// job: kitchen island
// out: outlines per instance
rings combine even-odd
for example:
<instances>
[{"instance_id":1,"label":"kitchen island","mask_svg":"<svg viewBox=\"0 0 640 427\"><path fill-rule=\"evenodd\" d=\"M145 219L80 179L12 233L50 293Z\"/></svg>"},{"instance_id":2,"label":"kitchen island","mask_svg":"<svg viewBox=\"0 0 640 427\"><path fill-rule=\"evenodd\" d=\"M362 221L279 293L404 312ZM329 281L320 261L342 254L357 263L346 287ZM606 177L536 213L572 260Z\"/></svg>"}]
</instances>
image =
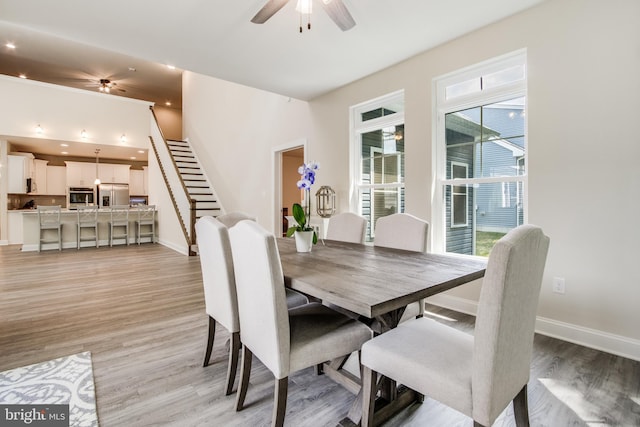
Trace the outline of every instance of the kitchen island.
<instances>
[{"instance_id":1,"label":"kitchen island","mask_svg":"<svg viewBox=\"0 0 640 427\"><path fill-rule=\"evenodd\" d=\"M37 209L25 209L9 211L11 222L16 230L20 225L22 229L22 251L37 251L40 233ZM77 210L61 209L62 236L62 243L63 249L77 249ZM109 232L110 210L101 208L98 212L98 240L100 246L109 246ZM131 207L129 214L129 244L136 244L136 232L135 221L137 218L137 207ZM42 245L42 250L57 249L57 244L47 243ZM81 241L81 247L95 247L95 242L89 241ZM126 244L125 238L114 239L113 245ZM151 242L152 237L143 235L140 243ZM84 230L83 235L91 230ZM156 223L157 221L157 211L156 213ZM21 243L15 241L11 243Z\"/></svg>"}]
</instances>

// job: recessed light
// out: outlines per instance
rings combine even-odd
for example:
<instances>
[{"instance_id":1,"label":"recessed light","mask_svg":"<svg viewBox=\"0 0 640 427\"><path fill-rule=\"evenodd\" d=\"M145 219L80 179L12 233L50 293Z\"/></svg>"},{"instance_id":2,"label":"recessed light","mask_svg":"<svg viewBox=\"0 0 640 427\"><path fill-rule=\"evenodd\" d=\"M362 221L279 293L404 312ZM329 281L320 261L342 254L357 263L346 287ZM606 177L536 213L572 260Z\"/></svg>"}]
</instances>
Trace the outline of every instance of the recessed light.
<instances>
[{"instance_id":1,"label":"recessed light","mask_svg":"<svg viewBox=\"0 0 640 427\"><path fill-rule=\"evenodd\" d=\"M64 143L61 143L60 146L63 147L68 147L68 144Z\"/></svg>"},{"instance_id":2,"label":"recessed light","mask_svg":"<svg viewBox=\"0 0 640 427\"><path fill-rule=\"evenodd\" d=\"M65 151L62 151L61 154L66 155L69 153Z\"/></svg>"},{"instance_id":3,"label":"recessed light","mask_svg":"<svg viewBox=\"0 0 640 427\"><path fill-rule=\"evenodd\" d=\"M171 106L171 102L170 101L166 101L165 104L167 106Z\"/></svg>"},{"instance_id":4,"label":"recessed light","mask_svg":"<svg viewBox=\"0 0 640 427\"><path fill-rule=\"evenodd\" d=\"M135 67L129 67L128 70L132 72L136 72L137 71Z\"/></svg>"},{"instance_id":5,"label":"recessed light","mask_svg":"<svg viewBox=\"0 0 640 427\"><path fill-rule=\"evenodd\" d=\"M9 42L5 44L6 47L10 49L16 49L16 48L15 44L14 44L10 42Z\"/></svg>"},{"instance_id":6,"label":"recessed light","mask_svg":"<svg viewBox=\"0 0 640 427\"><path fill-rule=\"evenodd\" d=\"M143 154L146 152L143 150L138 150L138 153Z\"/></svg>"},{"instance_id":7,"label":"recessed light","mask_svg":"<svg viewBox=\"0 0 640 427\"><path fill-rule=\"evenodd\" d=\"M131 156L130 158L131 160L135 160L137 158L135 156Z\"/></svg>"},{"instance_id":8,"label":"recessed light","mask_svg":"<svg viewBox=\"0 0 640 427\"><path fill-rule=\"evenodd\" d=\"M20 75L19 73L19 78L23 79L27 79L27 78L26 74L22 73Z\"/></svg>"}]
</instances>

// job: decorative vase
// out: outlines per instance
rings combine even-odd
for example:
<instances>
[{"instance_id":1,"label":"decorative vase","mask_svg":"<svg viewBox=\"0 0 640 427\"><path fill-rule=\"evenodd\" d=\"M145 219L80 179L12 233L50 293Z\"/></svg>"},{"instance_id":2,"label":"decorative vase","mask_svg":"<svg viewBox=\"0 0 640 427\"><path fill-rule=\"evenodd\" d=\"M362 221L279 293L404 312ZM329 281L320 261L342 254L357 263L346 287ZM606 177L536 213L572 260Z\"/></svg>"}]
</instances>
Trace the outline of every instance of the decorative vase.
<instances>
[{"instance_id":1,"label":"decorative vase","mask_svg":"<svg viewBox=\"0 0 640 427\"><path fill-rule=\"evenodd\" d=\"M298 252L311 252L313 244L313 235L314 231L296 231L294 234L296 244L296 248Z\"/></svg>"}]
</instances>

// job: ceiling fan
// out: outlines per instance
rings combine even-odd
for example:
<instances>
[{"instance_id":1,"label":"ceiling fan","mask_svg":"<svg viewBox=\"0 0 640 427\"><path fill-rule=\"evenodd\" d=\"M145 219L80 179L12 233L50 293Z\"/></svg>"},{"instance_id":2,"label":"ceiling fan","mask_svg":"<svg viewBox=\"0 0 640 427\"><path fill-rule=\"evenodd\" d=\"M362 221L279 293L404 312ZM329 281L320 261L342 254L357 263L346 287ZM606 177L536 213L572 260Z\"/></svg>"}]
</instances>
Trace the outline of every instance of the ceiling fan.
<instances>
[{"instance_id":1,"label":"ceiling fan","mask_svg":"<svg viewBox=\"0 0 640 427\"><path fill-rule=\"evenodd\" d=\"M356 23L348 10L342 0L319 0L325 11L342 31L346 31L354 27ZM263 24L282 8L290 0L268 0L266 3L250 21L257 24ZM302 14L310 14L312 0L298 0L298 4L295 8ZM310 22L307 27L310 29ZM299 30L302 31L302 25Z\"/></svg>"},{"instance_id":2,"label":"ceiling fan","mask_svg":"<svg viewBox=\"0 0 640 427\"><path fill-rule=\"evenodd\" d=\"M126 92L126 90L120 88L116 88L117 84L116 82L112 81L109 79L100 79L99 81L98 90L101 92L109 93L113 90L116 90L120 92Z\"/></svg>"}]
</instances>

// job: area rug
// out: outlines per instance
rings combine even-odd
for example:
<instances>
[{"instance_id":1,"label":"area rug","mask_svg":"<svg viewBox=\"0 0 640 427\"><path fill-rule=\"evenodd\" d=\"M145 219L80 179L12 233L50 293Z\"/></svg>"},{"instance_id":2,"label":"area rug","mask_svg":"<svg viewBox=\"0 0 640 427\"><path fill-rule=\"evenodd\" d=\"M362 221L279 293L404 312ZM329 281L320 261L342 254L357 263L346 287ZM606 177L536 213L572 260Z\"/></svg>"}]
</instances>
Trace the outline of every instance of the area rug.
<instances>
[{"instance_id":1,"label":"area rug","mask_svg":"<svg viewBox=\"0 0 640 427\"><path fill-rule=\"evenodd\" d=\"M0 404L69 404L69 426L86 427L98 427L91 357L91 352L84 352L44 362L0 372Z\"/></svg>"}]
</instances>

